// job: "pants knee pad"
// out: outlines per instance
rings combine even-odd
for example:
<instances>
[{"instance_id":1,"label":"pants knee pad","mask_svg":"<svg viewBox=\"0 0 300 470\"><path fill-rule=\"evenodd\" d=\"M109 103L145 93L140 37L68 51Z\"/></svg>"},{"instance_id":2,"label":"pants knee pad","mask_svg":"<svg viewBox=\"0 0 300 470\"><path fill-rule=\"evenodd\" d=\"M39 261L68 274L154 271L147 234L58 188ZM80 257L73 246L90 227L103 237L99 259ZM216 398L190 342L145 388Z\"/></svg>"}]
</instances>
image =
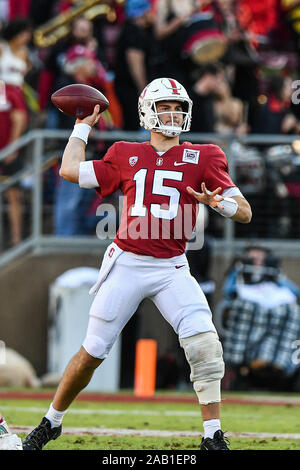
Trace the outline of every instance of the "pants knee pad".
<instances>
[{"instance_id":1,"label":"pants knee pad","mask_svg":"<svg viewBox=\"0 0 300 470\"><path fill-rule=\"evenodd\" d=\"M109 350L109 345L105 343L105 341L101 338L97 336L91 335L88 334L85 339L82 345L83 345L84 349L92 356L96 358L103 359L107 357Z\"/></svg>"},{"instance_id":2,"label":"pants knee pad","mask_svg":"<svg viewBox=\"0 0 300 470\"><path fill-rule=\"evenodd\" d=\"M191 370L190 378L193 383L194 381L194 388L200 401L198 402L205 404L220 401L220 382L224 375L224 366L222 346L217 334L213 332L206 332L187 338L181 339L180 343L184 350L186 358L190 366Z\"/></svg>"}]
</instances>

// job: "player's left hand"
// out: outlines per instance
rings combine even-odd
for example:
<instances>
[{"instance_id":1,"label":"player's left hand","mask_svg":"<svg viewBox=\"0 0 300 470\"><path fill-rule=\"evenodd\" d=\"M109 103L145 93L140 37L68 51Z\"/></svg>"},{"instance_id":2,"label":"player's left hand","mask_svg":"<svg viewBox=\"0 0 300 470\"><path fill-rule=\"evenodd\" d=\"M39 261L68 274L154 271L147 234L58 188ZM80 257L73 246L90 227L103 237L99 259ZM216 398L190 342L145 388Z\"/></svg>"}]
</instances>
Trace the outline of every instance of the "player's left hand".
<instances>
[{"instance_id":1,"label":"player's left hand","mask_svg":"<svg viewBox=\"0 0 300 470\"><path fill-rule=\"evenodd\" d=\"M218 194L222 191L222 188L220 187L213 191L212 192L207 189L205 184L204 181L201 185L202 193L197 192L189 186L186 188L189 193L197 199L197 201L210 206L210 207L215 208L224 209L224 208L220 203L224 198Z\"/></svg>"}]
</instances>

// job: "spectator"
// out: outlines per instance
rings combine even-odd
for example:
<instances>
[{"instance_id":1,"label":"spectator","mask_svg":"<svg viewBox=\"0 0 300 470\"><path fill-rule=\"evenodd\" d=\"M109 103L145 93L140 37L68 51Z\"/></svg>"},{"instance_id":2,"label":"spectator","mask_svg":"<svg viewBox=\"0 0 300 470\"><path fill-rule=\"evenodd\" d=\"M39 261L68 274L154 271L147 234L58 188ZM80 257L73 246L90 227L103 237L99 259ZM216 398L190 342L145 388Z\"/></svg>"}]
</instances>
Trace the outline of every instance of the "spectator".
<instances>
[{"instance_id":1,"label":"spectator","mask_svg":"<svg viewBox=\"0 0 300 470\"><path fill-rule=\"evenodd\" d=\"M292 85L292 81L290 77L284 77L280 75L272 75L269 81L268 91L267 95L260 95L257 100L257 103L251 113L251 122L250 124L252 133L277 134L288 134L298 132L299 126L297 119L291 111L291 97L293 90Z\"/></svg>"},{"instance_id":2,"label":"spectator","mask_svg":"<svg viewBox=\"0 0 300 470\"><path fill-rule=\"evenodd\" d=\"M127 19L123 27L118 40L116 52L115 77L115 91L122 108L124 122L123 127L126 130L140 130L137 108L138 97L149 81L156 77L156 66L155 62L159 55L157 50L152 32L153 17L150 8L151 6L149 0L128 0L126 6L126 11Z\"/></svg>"},{"instance_id":3,"label":"spectator","mask_svg":"<svg viewBox=\"0 0 300 470\"><path fill-rule=\"evenodd\" d=\"M199 76L195 81L190 91L190 96L193 102L193 117L191 125L191 132L206 132L211 133L215 131L215 127L217 120L215 106L215 91L218 89L222 79L222 69L217 65L212 64L206 66L199 70Z\"/></svg>"},{"instance_id":4,"label":"spectator","mask_svg":"<svg viewBox=\"0 0 300 470\"><path fill-rule=\"evenodd\" d=\"M72 23L70 36L58 42L51 50L49 55L45 61L45 67L41 74L39 81L38 89L40 97L40 106L43 111L49 103L51 92L58 89L58 83L61 79L60 75L63 73L62 68L65 60L65 56L72 46L81 45L91 50L98 58L101 53L98 43L94 36L93 27L93 23L84 17L78 16Z\"/></svg>"},{"instance_id":5,"label":"spectator","mask_svg":"<svg viewBox=\"0 0 300 470\"><path fill-rule=\"evenodd\" d=\"M194 69L200 64L212 63L218 60L223 54L226 48L225 39L220 33L215 22L210 0L188 0L184 2L177 0L158 0L155 27L156 35L165 51L165 75L171 76L185 83L188 77L189 71Z\"/></svg>"},{"instance_id":6,"label":"spectator","mask_svg":"<svg viewBox=\"0 0 300 470\"><path fill-rule=\"evenodd\" d=\"M230 86L223 73L223 77L221 78L215 91L215 97L214 106L216 118L215 132L223 133L224 134L229 133L244 134L248 132L248 127L244 120L244 106L241 100L232 96Z\"/></svg>"},{"instance_id":7,"label":"spectator","mask_svg":"<svg viewBox=\"0 0 300 470\"><path fill-rule=\"evenodd\" d=\"M1 87L0 124L1 128L0 139L0 149L4 148L9 144L18 139L23 133L26 127L28 115L26 107L24 105L24 101L20 93L16 92L16 87L9 85L5 85L3 81ZM21 199L22 195L19 185L15 185L7 190L6 194L8 201L8 210L10 226L10 245L14 246L20 242L22 237L22 203ZM0 169L1 179L6 179L22 169L23 164L22 160L22 156L19 152L15 152L0 162Z\"/></svg>"},{"instance_id":8,"label":"spectator","mask_svg":"<svg viewBox=\"0 0 300 470\"><path fill-rule=\"evenodd\" d=\"M233 66L234 70L232 88L233 95L243 101L249 104L255 101L258 91L258 80L256 74L256 69L259 62L259 56L246 32L247 30L245 22L247 15L243 16L243 11L239 7L239 3L234 0L214 0L212 4L214 12L214 17L220 30L226 35L227 41L227 50L225 54L222 58L222 62L227 65Z\"/></svg>"},{"instance_id":9,"label":"spectator","mask_svg":"<svg viewBox=\"0 0 300 470\"><path fill-rule=\"evenodd\" d=\"M278 18L280 10L280 3L276 0L267 0L263 2L256 0L240 0L238 7L241 25L247 32L255 46L258 47L259 43L268 43L270 38L270 34L278 25Z\"/></svg>"},{"instance_id":10,"label":"spectator","mask_svg":"<svg viewBox=\"0 0 300 470\"><path fill-rule=\"evenodd\" d=\"M4 81L7 84L21 88L24 82L24 78L30 67L29 55L27 46L31 39L32 32L30 24L26 19L18 18L7 24L2 34L2 40L0 44L0 79Z\"/></svg>"},{"instance_id":11,"label":"spectator","mask_svg":"<svg viewBox=\"0 0 300 470\"><path fill-rule=\"evenodd\" d=\"M75 78L75 82L89 85L103 91L105 90L107 78L107 72L101 63L97 58L95 50L86 46L77 44L77 45L71 47L67 52L62 63L62 69L63 73L60 78L61 82L59 86L63 86L63 81L66 80L67 84L73 83Z\"/></svg>"},{"instance_id":12,"label":"spectator","mask_svg":"<svg viewBox=\"0 0 300 470\"><path fill-rule=\"evenodd\" d=\"M87 47L80 45L75 45L66 52L62 65L62 71L60 78L57 82L57 87L58 89L73 83L79 83L88 85L96 88L105 93L108 85L108 75L102 64L97 58L95 51ZM99 129L106 130L114 125L109 111L107 110L101 116L98 123ZM67 128L72 127L70 117L63 114L59 113L59 128ZM99 142L98 153L104 150L103 142Z\"/></svg>"},{"instance_id":13,"label":"spectator","mask_svg":"<svg viewBox=\"0 0 300 470\"><path fill-rule=\"evenodd\" d=\"M185 75L182 69L182 59L181 55L183 44L183 38L184 26L194 12L195 8L194 1L179 2L175 0L158 0L155 24L155 32L157 39L161 41L161 44L165 51L166 57L166 68L169 76L173 77L179 81L185 83Z\"/></svg>"},{"instance_id":14,"label":"spectator","mask_svg":"<svg viewBox=\"0 0 300 470\"><path fill-rule=\"evenodd\" d=\"M244 252L243 261L247 261L249 265L256 267L266 266L273 264L272 268L276 271L276 284L280 287L288 288L294 295L297 299L300 295L300 288L287 278L279 269L279 260L273 256L272 252L262 246L251 246L246 248ZM224 286L224 290L225 298L229 300L236 298L237 294L238 280L239 270L233 267L228 274ZM258 270L259 280L262 280L262 276L265 274L262 270Z\"/></svg>"},{"instance_id":15,"label":"spectator","mask_svg":"<svg viewBox=\"0 0 300 470\"><path fill-rule=\"evenodd\" d=\"M17 19L9 23L6 27L3 33L3 39L0 44L0 77L2 90L0 116L1 132L0 147L1 149L18 139L22 135L26 128L28 123L28 113L22 89L24 78L29 68L28 54L27 45L31 37L31 29L27 20ZM9 188L6 194L8 201L10 228L10 244L13 246L19 243L22 237L22 211L21 192L19 184ZM2 177L9 177L21 169L23 165L22 156L19 152L15 152L1 161L1 171Z\"/></svg>"},{"instance_id":16,"label":"spectator","mask_svg":"<svg viewBox=\"0 0 300 470\"><path fill-rule=\"evenodd\" d=\"M225 361L236 371L238 380L242 380L241 372L249 385L276 390L291 390L294 381L299 371L299 366L292 361L293 342L299 338L300 330L300 309L297 299L300 289L285 277L280 269L279 259L268 250L262 247L253 247L246 248L245 255L234 266L225 285L225 295L230 299L227 303L227 315L223 346Z\"/></svg>"},{"instance_id":17,"label":"spectator","mask_svg":"<svg viewBox=\"0 0 300 470\"><path fill-rule=\"evenodd\" d=\"M55 234L61 236L68 236L89 234L95 227L99 219L89 210L96 196L74 184L70 183L64 179L60 179L56 189L55 212ZM94 51L81 45L74 45L66 54L63 64L63 72L58 83L58 88L73 83L81 83L91 85L103 90L106 82L106 71L97 59ZM74 119L60 112L59 116L58 128L71 129L74 125ZM108 128L108 123L105 117L109 114L107 112L101 116L98 124L100 128L104 130ZM93 150L98 154L105 151L104 142L98 142L97 148ZM69 221L67 225L65 222L67 217Z\"/></svg>"}]
</instances>

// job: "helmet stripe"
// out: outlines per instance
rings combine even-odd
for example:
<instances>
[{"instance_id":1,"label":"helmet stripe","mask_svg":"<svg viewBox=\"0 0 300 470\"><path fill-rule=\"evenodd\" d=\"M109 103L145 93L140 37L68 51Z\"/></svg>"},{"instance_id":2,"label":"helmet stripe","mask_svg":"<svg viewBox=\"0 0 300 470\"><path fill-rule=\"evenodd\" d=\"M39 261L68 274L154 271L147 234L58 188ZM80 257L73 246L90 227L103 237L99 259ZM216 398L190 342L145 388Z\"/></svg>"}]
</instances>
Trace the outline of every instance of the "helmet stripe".
<instances>
[{"instance_id":1,"label":"helmet stripe","mask_svg":"<svg viewBox=\"0 0 300 470\"><path fill-rule=\"evenodd\" d=\"M171 85L173 92L171 93L179 95L180 94L177 88L177 86L174 80L169 78L170 79L168 79Z\"/></svg>"}]
</instances>

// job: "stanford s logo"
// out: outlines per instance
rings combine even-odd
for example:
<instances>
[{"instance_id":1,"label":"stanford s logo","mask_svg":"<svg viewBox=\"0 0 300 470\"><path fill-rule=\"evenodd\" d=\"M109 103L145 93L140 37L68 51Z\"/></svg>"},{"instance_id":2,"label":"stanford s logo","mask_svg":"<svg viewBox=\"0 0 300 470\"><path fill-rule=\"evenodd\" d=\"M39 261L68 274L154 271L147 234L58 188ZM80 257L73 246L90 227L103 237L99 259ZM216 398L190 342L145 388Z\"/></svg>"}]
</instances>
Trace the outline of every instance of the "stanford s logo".
<instances>
[{"instance_id":1,"label":"stanford s logo","mask_svg":"<svg viewBox=\"0 0 300 470\"><path fill-rule=\"evenodd\" d=\"M132 167L136 164L138 160L138 156L133 156L129 158L129 163Z\"/></svg>"}]
</instances>

